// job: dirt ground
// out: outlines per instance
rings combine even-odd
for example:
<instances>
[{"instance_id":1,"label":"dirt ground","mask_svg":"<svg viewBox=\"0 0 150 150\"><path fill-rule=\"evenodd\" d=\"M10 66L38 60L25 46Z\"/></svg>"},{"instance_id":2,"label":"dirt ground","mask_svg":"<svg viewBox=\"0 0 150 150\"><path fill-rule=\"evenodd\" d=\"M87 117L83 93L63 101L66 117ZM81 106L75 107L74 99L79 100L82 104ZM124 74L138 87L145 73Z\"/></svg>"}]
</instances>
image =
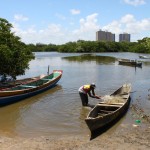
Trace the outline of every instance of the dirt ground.
<instances>
[{"instance_id":1,"label":"dirt ground","mask_svg":"<svg viewBox=\"0 0 150 150\"><path fill-rule=\"evenodd\" d=\"M119 130L113 131L113 133L104 133L96 137L91 140L89 135L84 137L82 136L66 136L62 135L55 137L49 136L51 137L45 137L25 138L21 138L17 137L13 138L8 137L0 136L0 150L86 150L127 150L125 149L132 150L149 150L150 148L150 127L144 128L146 129L141 129L140 126L133 126L132 129L127 128L123 128Z\"/></svg>"}]
</instances>

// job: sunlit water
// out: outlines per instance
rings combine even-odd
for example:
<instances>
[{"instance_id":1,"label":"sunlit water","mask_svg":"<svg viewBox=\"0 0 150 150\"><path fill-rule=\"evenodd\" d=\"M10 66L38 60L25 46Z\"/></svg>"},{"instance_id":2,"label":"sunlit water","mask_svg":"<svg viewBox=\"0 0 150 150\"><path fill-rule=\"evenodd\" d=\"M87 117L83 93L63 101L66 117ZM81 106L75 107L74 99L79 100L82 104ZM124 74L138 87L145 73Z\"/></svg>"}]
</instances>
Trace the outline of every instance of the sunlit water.
<instances>
[{"instance_id":1,"label":"sunlit water","mask_svg":"<svg viewBox=\"0 0 150 150\"><path fill-rule=\"evenodd\" d=\"M47 74L48 68L48 64L50 67L50 71L57 69L63 69L63 76L55 87L45 92L19 102L0 108L0 134L12 136L22 136L26 137L30 136L37 136L56 135L56 136L61 134L66 135L72 135L76 134L85 135L89 134L89 130L84 121L85 118L90 109L84 108L81 105L81 101L79 97L78 90L79 87L84 84L95 82L97 87L95 91L97 95L109 95L122 85L122 84L130 82L132 84L131 101L130 106L134 106L134 109L130 108L126 116L123 120L125 124L133 124L136 119L143 119L137 111L142 111L140 112L147 116L150 114L150 68L150 60L140 60L144 62L142 68L136 68L128 66L124 66L118 65L117 58L123 58L138 59L139 54L131 53L96 53L92 55L72 54L58 53L52 52L50 53L35 53L36 59L30 62L30 69L26 71L26 75L17 78L22 78L36 76L42 74ZM99 101L96 99L89 98L89 104L95 104ZM142 121L144 125L150 122Z\"/></svg>"}]
</instances>

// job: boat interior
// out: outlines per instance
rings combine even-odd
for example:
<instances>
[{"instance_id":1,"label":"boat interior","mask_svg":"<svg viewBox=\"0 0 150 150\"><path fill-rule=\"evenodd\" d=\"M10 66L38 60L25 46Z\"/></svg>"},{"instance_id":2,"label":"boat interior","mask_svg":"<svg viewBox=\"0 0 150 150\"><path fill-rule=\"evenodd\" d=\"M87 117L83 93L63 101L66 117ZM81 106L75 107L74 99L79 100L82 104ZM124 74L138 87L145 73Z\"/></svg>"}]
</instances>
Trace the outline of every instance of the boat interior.
<instances>
[{"instance_id":1,"label":"boat interior","mask_svg":"<svg viewBox=\"0 0 150 150\"><path fill-rule=\"evenodd\" d=\"M9 91L20 90L26 89L35 88L44 84L48 82L49 81L53 80L59 76L61 74L59 72L55 72L49 75L50 76L45 76L45 77L35 81L31 82L30 83L21 85L6 89L5 91Z\"/></svg>"},{"instance_id":2,"label":"boat interior","mask_svg":"<svg viewBox=\"0 0 150 150\"><path fill-rule=\"evenodd\" d=\"M121 106L122 108L122 104L116 104L118 103L114 104L109 105L111 104L98 103L100 104L97 104L93 112L92 110L89 116L90 117L94 118L99 116L103 116L113 112L120 108Z\"/></svg>"}]
</instances>

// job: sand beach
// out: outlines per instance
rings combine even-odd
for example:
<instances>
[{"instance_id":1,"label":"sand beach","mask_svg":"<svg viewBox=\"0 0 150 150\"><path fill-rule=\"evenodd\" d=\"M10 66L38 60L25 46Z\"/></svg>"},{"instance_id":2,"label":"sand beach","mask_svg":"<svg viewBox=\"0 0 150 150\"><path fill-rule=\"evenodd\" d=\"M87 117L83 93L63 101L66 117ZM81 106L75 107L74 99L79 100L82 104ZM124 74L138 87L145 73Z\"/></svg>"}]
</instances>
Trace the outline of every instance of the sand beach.
<instances>
[{"instance_id":1,"label":"sand beach","mask_svg":"<svg viewBox=\"0 0 150 150\"><path fill-rule=\"evenodd\" d=\"M125 127L122 123L119 128L119 129L116 130L112 132L113 131L108 131L98 136L91 140L90 135L84 136L86 137L75 135L68 136L66 135L61 135L56 137L54 136L45 136L30 138L14 137L0 136L0 150L52 150L102 150L127 150L125 149L132 150L149 150L150 148L150 126L145 127L144 129L139 126L141 125L133 125L132 128Z\"/></svg>"}]
</instances>

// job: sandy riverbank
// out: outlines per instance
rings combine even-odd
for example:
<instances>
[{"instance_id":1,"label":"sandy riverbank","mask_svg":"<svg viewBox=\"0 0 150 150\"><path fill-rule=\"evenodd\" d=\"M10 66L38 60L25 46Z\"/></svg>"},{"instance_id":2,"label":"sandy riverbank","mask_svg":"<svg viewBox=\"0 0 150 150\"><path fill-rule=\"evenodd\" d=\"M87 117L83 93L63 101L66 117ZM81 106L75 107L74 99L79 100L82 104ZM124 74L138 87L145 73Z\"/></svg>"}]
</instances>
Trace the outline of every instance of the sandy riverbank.
<instances>
[{"instance_id":1,"label":"sandy riverbank","mask_svg":"<svg viewBox=\"0 0 150 150\"><path fill-rule=\"evenodd\" d=\"M149 150L150 148L150 127L144 128L146 129L142 129L139 127L133 127L132 129L124 128L120 130L117 130L112 133L107 132L102 134L98 136L92 140L90 140L90 136L84 136L86 137L80 136L65 136L61 135L58 137L45 137L25 138L20 138L18 137L12 138L1 136L0 137L0 150L86 150L115 150L127 150L125 149L132 150Z\"/></svg>"}]
</instances>

